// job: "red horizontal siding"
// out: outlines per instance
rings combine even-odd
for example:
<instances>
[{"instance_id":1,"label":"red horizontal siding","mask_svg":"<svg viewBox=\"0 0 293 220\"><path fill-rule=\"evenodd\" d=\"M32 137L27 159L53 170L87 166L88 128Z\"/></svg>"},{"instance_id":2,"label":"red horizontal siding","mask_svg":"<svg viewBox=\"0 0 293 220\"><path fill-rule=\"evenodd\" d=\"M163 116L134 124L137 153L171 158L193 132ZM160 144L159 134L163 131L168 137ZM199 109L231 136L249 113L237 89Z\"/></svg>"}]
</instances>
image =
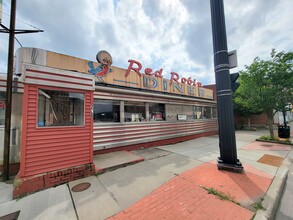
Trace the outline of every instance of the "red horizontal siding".
<instances>
[{"instance_id":1,"label":"red horizontal siding","mask_svg":"<svg viewBox=\"0 0 293 220\"><path fill-rule=\"evenodd\" d=\"M37 127L38 86L32 85L27 85L26 83L24 97L23 134L21 164L20 172L21 177L34 175L84 164L91 163L92 161L92 120L90 117L90 107L92 104L92 92L85 92L85 114L89 114L85 116L85 126L51 127ZM77 91L71 89L69 91Z\"/></svg>"},{"instance_id":2,"label":"red horizontal siding","mask_svg":"<svg viewBox=\"0 0 293 220\"><path fill-rule=\"evenodd\" d=\"M25 83L31 84L48 85L47 83L55 84L53 83L55 83L64 88L77 88L79 87L88 90L93 90L94 88L93 89L92 79L85 76L84 74L84 77L78 76L74 76L74 74L67 74L69 73L60 74L57 72L49 72L53 70L47 69L45 71L37 69L40 67L35 66L31 66L26 69L25 74ZM67 72L69 71L65 71L63 72Z\"/></svg>"}]
</instances>

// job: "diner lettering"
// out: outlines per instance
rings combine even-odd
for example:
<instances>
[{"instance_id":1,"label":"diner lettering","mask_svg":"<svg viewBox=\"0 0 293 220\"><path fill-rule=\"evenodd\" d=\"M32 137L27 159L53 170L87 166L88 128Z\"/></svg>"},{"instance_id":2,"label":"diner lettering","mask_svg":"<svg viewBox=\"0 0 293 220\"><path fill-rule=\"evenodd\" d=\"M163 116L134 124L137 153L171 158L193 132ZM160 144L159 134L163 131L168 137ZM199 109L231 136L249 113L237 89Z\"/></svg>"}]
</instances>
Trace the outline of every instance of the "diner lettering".
<instances>
[{"instance_id":1,"label":"diner lettering","mask_svg":"<svg viewBox=\"0 0 293 220\"><path fill-rule=\"evenodd\" d=\"M195 86L202 87L202 83L201 82L197 82L197 80L190 77L187 78L183 77L182 76L181 80L179 74L175 72L171 72L170 83L171 86L173 83L173 82L186 84ZM131 70L138 74L141 78L142 75L140 71L142 70L142 65L140 62L133 60L128 60L129 64L129 65L125 73L125 77L128 77L131 71ZM146 68L145 67L144 72L147 76L154 76L159 78L163 78L163 70L162 68L158 70L154 71L153 70L152 68Z\"/></svg>"}]
</instances>

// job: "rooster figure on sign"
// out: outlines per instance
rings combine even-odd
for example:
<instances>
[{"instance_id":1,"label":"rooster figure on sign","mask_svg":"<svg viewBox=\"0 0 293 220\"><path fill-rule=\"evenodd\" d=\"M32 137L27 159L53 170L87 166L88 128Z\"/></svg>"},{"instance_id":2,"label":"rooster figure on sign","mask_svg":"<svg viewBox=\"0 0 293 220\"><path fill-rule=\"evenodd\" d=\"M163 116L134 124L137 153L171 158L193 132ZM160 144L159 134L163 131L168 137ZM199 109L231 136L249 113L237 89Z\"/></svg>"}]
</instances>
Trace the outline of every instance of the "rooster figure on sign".
<instances>
[{"instance_id":1,"label":"rooster figure on sign","mask_svg":"<svg viewBox=\"0 0 293 220\"><path fill-rule=\"evenodd\" d=\"M110 67L112 63L112 58L110 54L106 51L103 50L98 53L96 57L97 61L101 64L96 67L95 69L94 64L92 61L87 62L90 69L87 71L91 74L94 75L99 78L102 77L106 76L107 74L108 73L113 71Z\"/></svg>"}]
</instances>

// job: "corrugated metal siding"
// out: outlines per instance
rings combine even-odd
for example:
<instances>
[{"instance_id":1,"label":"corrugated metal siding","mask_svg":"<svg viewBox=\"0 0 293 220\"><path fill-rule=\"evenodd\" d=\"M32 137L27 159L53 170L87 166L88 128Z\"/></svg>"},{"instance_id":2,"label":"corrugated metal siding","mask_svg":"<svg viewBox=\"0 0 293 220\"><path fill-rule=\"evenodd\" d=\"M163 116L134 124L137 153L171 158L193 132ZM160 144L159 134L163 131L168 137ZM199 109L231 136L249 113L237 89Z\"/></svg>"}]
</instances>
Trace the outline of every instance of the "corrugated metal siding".
<instances>
[{"instance_id":1,"label":"corrugated metal siding","mask_svg":"<svg viewBox=\"0 0 293 220\"><path fill-rule=\"evenodd\" d=\"M190 122L160 122L152 123L132 124L128 124L104 125L94 124L94 141L94 150L98 150L130 145L131 144L135 144L167 139L172 138L207 132L216 131L218 130L216 118L209 120L205 120Z\"/></svg>"},{"instance_id":2,"label":"corrugated metal siding","mask_svg":"<svg viewBox=\"0 0 293 220\"><path fill-rule=\"evenodd\" d=\"M203 133L218 131L217 123L217 119L211 119L209 120L188 121L172 122L153 122L135 124L131 123L126 123L122 124L118 123L111 123L110 125L97 123L94 124L94 134L93 136L94 150L99 150L130 145L155 141ZM133 91L129 91L125 89L118 89L116 88L112 91L98 91L102 88L97 86L94 95L94 99L120 100L129 101L141 101L153 103L175 104L190 105L195 106L193 105L216 107L216 102L210 100L206 100L195 98L189 100L185 100L184 97L178 96L171 96L167 94L159 94L151 93L142 95L138 95L138 90L135 95Z\"/></svg>"},{"instance_id":3,"label":"corrugated metal siding","mask_svg":"<svg viewBox=\"0 0 293 220\"><path fill-rule=\"evenodd\" d=\"M24 87L22 82L19 82L14 80L12 84L12 92L14 92L23 93L23 89ZM5 78L1 76L0 79L0 91L2 92L6 92L6 86L7 82L6 79L6 75Z\"/></svg>"},{"instance_id":4,"label":"corrugated metal siding","mask_svg":"<svg viewBox=\"0 0 293 220\"><path fill-rule=\"evenodd\" d=\"M92 162L92 120L90 114L90 107L92 104L93 97L92 92L85 92L85 127L47 127L37 128L37 113L38 87L33 85L25 85L24 105L23 130L21 164L20 173L22 177L29 176L65 168Z\"/></svg>"},{"instance_id":5,"label":"corrugated metal siding","mask_svg":"<svg viewBox=\"0 0 293 220\"><path fill-rule=\"evenodd\" d=\"M211 106L215 107L216 106L216 102L209 100L203 100L195 99L192 101L186 101L179 99L182 97L178 96L173 98L167 98L151 96L156 94L151 94L148 96L144 95L144 96L138 96L137 94L133 95L129 94L122 94L127 90L121 90L121 92L117 93L111 93L95 91L94 94L94 98L97 99L119 100L130 101L141 101L143 97L144 102L158 103L173 104L195 105L206 106Z\"/></svg>"},{"instance_id":6,"label":"corrugated metal siding","mask_svg":"<svg viewBox=\"0 0 293 220\"><path fill-rule=\"evenodd\" d=\"M95 87L94 81L94 77L93 75L77 73L76 72L57 69L48 67L29 64L25 64L25 70L23 75L21 79L24 83L28 84L41 85L58 87L65 88L69 88L81 90L89 90L94 91Z\"/></svg>"}]
</instances>

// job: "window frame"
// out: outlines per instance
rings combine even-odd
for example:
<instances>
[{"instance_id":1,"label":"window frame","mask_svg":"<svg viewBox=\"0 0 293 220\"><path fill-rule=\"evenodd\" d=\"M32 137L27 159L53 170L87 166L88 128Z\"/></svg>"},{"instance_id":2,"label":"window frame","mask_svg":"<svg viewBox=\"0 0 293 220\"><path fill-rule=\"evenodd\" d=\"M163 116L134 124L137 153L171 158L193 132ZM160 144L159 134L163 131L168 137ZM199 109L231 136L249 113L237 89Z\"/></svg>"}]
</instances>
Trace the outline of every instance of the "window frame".
<instances>
[{"instance_id":1,"label":"window frame","mask_svg":"<svg viewBox=\"0 0 293 220\"><path fill-rule=\"evenodd\" d=\"M199 120L203 120L203 110L204 106L198 105L194 105L193 108L194 112L194 116L193 120L197 120L195 121ZM196 111L197 113L196 108L200 108L201 109L200 113L201 111L201 118L195 118L196 113Z\"/></svg>"},{"instance_id":2,"label":"window frame","mask_svg":"<svg viewBox=\"0 0 293 220\"><path fill-rule=\"evenodd\" d=\"M64 128L82 128L86 126L86 121L85 123L86 117L86 92L81 90L70 89L64 88L59 88L42 86L38 86L37 88L36 105L36 128L39 129L45 129ZM77 125L61 125L43 126L39 126L39 120L38 122L39 112L39 90L47 90L61 92L74 93L78 93L83 95L83 124Z\"/></svg>"},{"instance_id":3,"label":"window frame","mask_svg":"<svg viewBox=\"0 0 293 220\"><path fill-rule=\"evenodd\" d=\"M176 115L177 120L168 120L168 114L167 109L168 109L167 105L174 106L179 106L179 104L156 102L152 102L146 101L148 102L130 100L126 100L122 99L122 100L115 99L95 98L94 101L98 100L113 101L120 102L120 122L99 122L93 121L96 126L99 125L106 125L129 124L150 123L154 123L175 122L180 122L177 117ZM194 121L209 120L218 119L216 118L215 118L213 113L213 109L218 109L213 105L204 105L206 104L199 105L199 103L191 105L193 104L185 105L192 107L193 114L191 117L193 118L189 118L185 121L190 121L188 122ZM126 114L125 108L127 103L137 103L144 104L145 112L145 120L143 121L125 121L125 112ZM152 104L156 104L165 106L164 107L163 120L150 120L151 114L151 113L150 109ZM204 108L210 108L211 118L204 118L203 116L204 112ZM196 107L200 107L201 111L201 118L196 119L195 116L195 111Z\"/></svg>"},{"instance_id":4,"label":"window frame","mask_svg":"<svg viewBox=\"0 0 293 220\"><path fill-rule=\"evenodd\" d=\"M149 117L146 114L147 106L147 102L135 101L124 101L123 106L124 104L123 110L124 108L124 114L123 123L129 124L130 123L135 123L133 124L142 123L148 122L147 118ZM125 112L126 103L135 103L144 104L139 106L143 106L144 108L144 112L142 114L142 118L144 118L144 120L142 121L125 121L126 117L125 116L126 110Z\"/></svg>"},{"instance_id":5,"label":"window frame","mask_svg":"<svg viewBox=\"0 0 293 220\"><path fill-rule=\"evenodd\" d=\"M165 122L166 120L166 104L164 103L150 102L146 103L148 104L148 116L146 116L147 118L147 122ZM157 106L162 105L163 105L163 107L162 120L149 120L151 119L151 115L150 111L151 113L150 109L152 104L159 105ZM160 108L159 106L158 108Z\"/></svg>"},{"instance_id":6,"label":"window frame","mask_svg":"<svg viewBox=\"0 0 293 220\"><path fill-rule=\"evenodd\" d=\"M95 99L94 97L93 103L93 109L95 105L95 103L98 101L107 101L118 102L119 104L119 116L118 120L120 120L116 122L114 121L107 121L109 122L104 121L98 122L100 121L95 121L94 116L95 113L94 108L93 110L93 123L102 124L109 124L113 123L114 124L121 123L121 100L107 99Z\"/></svg>"}]
</instances>

